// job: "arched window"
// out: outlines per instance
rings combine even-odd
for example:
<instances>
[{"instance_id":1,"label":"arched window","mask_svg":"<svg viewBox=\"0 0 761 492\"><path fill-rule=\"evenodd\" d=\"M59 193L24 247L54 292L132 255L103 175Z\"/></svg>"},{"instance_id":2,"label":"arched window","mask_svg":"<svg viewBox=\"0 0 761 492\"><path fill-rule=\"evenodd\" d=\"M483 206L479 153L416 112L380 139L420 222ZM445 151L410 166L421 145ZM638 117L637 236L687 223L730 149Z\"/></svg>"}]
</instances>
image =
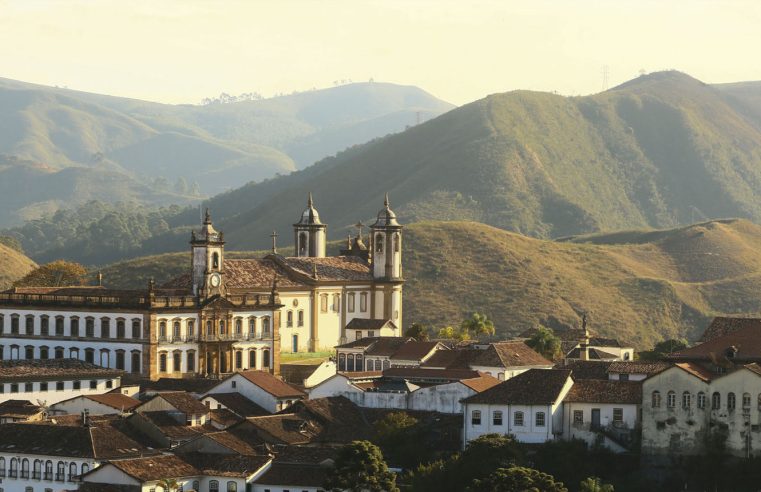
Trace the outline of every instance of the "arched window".
<instances>
[{"instance_id":1,"label":"arched window","mask_svg":"<svg viewBox=\"0 0 761 492\"><path fill-rule=\"evenodd\" d=\"M75 462L71 462L69 466L68 481L70 482L74 482L77 475L77 465Z\"/></svg>"},{"instance_id":2,"label":"arched window","mask_svg":"<svg viewBox=\"0 0 761 492\"><path fill-rule=\"evenodd\" d=\"M192 320L187 320L186 323L186 335L188 340L191 341L194 339L194 321Z\"/></svg>"},{"instance_id":3,"label":"arched window","mask_svg":"<svg viewBox=\"0 0 761 492\"><path fill-rule=\"evenodd\" d=\"M42 461L40 460L34 460L33 465L32 478L36 480L40 480L42 477Z\"/></svg>"},{"instance_id":4,"label":"arched window","mask_svg":"<svg viewBox=\"0 0 761 492\"><path fill-rule=\"evenodd\" d=\"M196 492L200 492L200 482L196 480L197 481L193 481L193 490Z\"/></svg>"},{"instance_id":5,"label":"arched window","mask_svg":"<svg viewBox=\"0 0 761 492\"><path fill-rule=\"evenodd\" d=\"M65 474L66 468L64 462L60 461L57 464L57 468L55 480L57 481L61 481L61 482L65 481Z\"/></svg>"},{"instance_id":6,"label":"arched window","mask_svg":"<svg viewBox=\"0 0 761 492\"><path fill-rule=\"evenodd\" d=\"M748 410L750 409L751 405L751 397L750 393L744 393L742 398L742 408Z\"/></svg>"},{"instance_id":7,"label":"arched window","mask_svg":"<svg viewBox=\"0 0 761 492\"><path fill-rule=\"evenodd\" d=\"M13 458L10 460L9 477L14 478L18 478L18 460L17 458Z\"/></svg>"},{"instance_id":8,"label":"arched window","mask_svg":"<svg viewBox=\"0 0 761 492\"><path fill-rule=\"evenodd\" d=\"M730 410L734 410L736 406L736 398L734 392L729 392L727 398L727 409Z\"/></svg>"},{"instance_id":9,"label":"arched window","mask_svg":"<svg viewBox=\"0 0 761 492\"><path fill-rule=\"evenodd\" d=\"M292 327L293 325L293 311L291 310L290 309L287 313L286 317L287 323L286 322L287 327Z\"/></svg>"},{"instance_id":10,"label":"arched window","mask_svg":"<svg viewBox=\"0 0 761 492\"><path fill-rule=\"evenodd\" d=\"M400 235L399 233L395 233L393 237L393 242L394 252L396 253L400 252L400 244L401 240Z\"/></svg>"},{"instance_id":11,"label":"arched window","mask_svg":"<svg viewBox=\"0 0 761 492\"><path fill-rule=\"evenodd\" d=\"M481 425L481 411L479 410L473 410L471 414L471 422L472 426Z\"/></svg>"},{"instance_id":12,"label":"arched window","mask_svg":"<svg viewBox=\"0 0 761 492\"><path fill-rule=\"evenodd\" d=\"M390 360L388 359L384 359L383 362L383 368L384 370L390 368Z\"/></svg>"},{"instance_id":13,"label":"arched window","mask_svg":"<svg viewBox=\"0 0 761 492\"><path fill-rule=\"evenodd\" d=\"M307 248L307 235L304 231L299 234L299 255L303 256L304 255L306 254Z\"/></svg>"},{"instance_id":14,"label":"arched window","mask_svg":"<svg viewBox=\"0 0 761 492\"><path fill-rule=\"evenodd\" d=\"M118 339L122 339L126 338L126 334L125 321L124 319L117 319L116 326L116 336Z\"/></svg>"},{"instance_id":15,"label":"arched window","mask_svg":"<svg viewBox=\"0 0 761 492\"><path fill-rule=\"evenodd\" d=\"M659 408L661 405L661 396L659 391L654 391L652 392L651 401L651 406L654 408Z\"/></svg>"},{"instance_id":16,"label":"arched window","mask_svg":"<svg viewBox=\"0 0 761 492\"><path fill-rule=\"evenodd\" d=\"M242 319L240 318L236 318L235 323L235 334L237 335L241 335L242 333Z\"/></svg>"},{"instance_id":17,"label":"arched window","mask_svg":"<svg viewBox=\"0 0 761 492\"><path fill-rule=\"evenodd\" d=\"M372 371L374 367L374 360L372 359L366 359L366 366L365 370L368 371Z\"/></svg>"},{"instance_id":18,"label":"arched window","mask_svg":"<svg viewBox=\"0 0 761 492\"><path fill-rule=\"evenodd\" d=\"M219 492L219 482L216 480L211 480L209 483L209 492Z\"/></svg>"},{"instance_id":19,"label":"arched window","mask_svg":"<svg viewBox=\"0 0 761 492\"><path fill-rule=\"evenodd\" d=\"M30 463L28 459L24 458L21 463L21 478L28 479L30 475Z\"/></svg>"},{"instance_id":20,"label":"arched window","mask_svg":"<svg viewBox=\"0 0 761 492\"><path fill-rule=\"evenodd\" d=\"M181 355L182 355L181 351L177 350L173 352L173 371L176 372L181 372Z\"/></svg>"},{"instance_id":21,"label":"arched window","mask_svg":"<svg viewBox=\"0 0 761 492\"><path fill-rule=\"evenodd\" d=\"M217 269L219 268L219 254L216 252L215 251L212 255L212 268Z\"/></svg>"},{"instance_id":22,"label":"arched window","mask_svg":"<svg viewBox=\"0 0 761 492\"><path fill-rule=\"evenodd\" d=\"M134 373L140 373L141 371L141 356L139 351L133 351L131 354L131 372Z\"/></svg>"},{"instance_id":23,"label":"arched window","mask_svg":"<svg viewBox=\"0 0 761 492\"><path fill-rule=\"evenodd\" d=\"M255 349L251 349L250 351L249 349L249 369L255 369L256 367L256 351Z\"/></svg>"},{"instance_id":24,"label":"arched window","mask_svg":"<svg viewBox=\"0 0 761 492\"><path fill-rule=\"evenodd\" d=\"M262 331L264 336L269 336L270 330L270 319L267 315L267 317L262 318Z\"/></svg>"},{"instance_id":25,"label":"arched window","mask_svg":"<svg viewBox=\"0 0 761 492\"><path fill-rule=\"evenodd\" d=\"M538 427L544 427L545 425L545 413L543 412L537 412L535 416L535 425Z\"/></svg>"},{"instance_id":26,"label":"arched window","mask_svg":"<svg viewBox=\"0 0 761 492\"><path fill-rule=\"evenodd\" d=\"M249 335L250 337L254 337L256 332L256 319L255 317L251 317L250 319L249 317Z\"/></svg>"},{"instance_id":27,"label":"arched window","mask_svg":"<svg viewBox=\"0 0 761 492\"><path fill-rule=\"evenodd\" d=\"M514 426L523 426L524 424L524 413L521 411L516 411L514 414Z\"/></svg>"},{"instance_id":28,"label":"arched window","mask_svg":"<svg viewBox=\"0 0 761 492\"><path fill-rule=\"evenodd\" d=\"M211 321L212 320L207 320L206 323L206 335L209 336L213 335L213 325Z\"/></svg>"},{"instance_id":29,"label":"arched window","mask_svg":"<svg viewBox=\"0 0 761 492\"><path fill-rule=\"evenodd\" d=\"M691 395L688 391L684 391L682 397L682 407L685 409L689 409L691 406Z\"/></svg>"},{"instance_id":30,"label":"arched window","mask_svg":"<svg viewBox=\"0 0 761 492\"><path fill-rule=\"evenodd\" d=\"M716 392L715 391L712 395L712 409L716 410L720 409L721 403L721 398L720 393Z\"/></svg>"},{"instance_id":31,"label":"arched window","mask_svg":"<svg viewBox=\"0 0 761 492\"><path fill-rule=\"evenodd\" d=\"M83 463L81 467L81 475L82 475L86 474L89 470L89 466L87 463Z\"/></svg>"},{"instance_id":32,"label":"arched window","mask_svg":"<svg viewBox=\"0 0 761 492\"><path fill-rule=\"evenodd\" d=\"M383 253L383 241L384 239L382 234L379 233L375 235L375 252L378 253Z\"/></svg>"},{"instance_id":33,"label":"arched window","mask_svg":"<svg viewBox=\"0 0 761 492\"><path fill-rule=\"evenodd\" d=\"M47 480L53 480L53 462L49 460L45 462L45 468L44 479Z\"/></svg>"},{"instance_id":34,"label":"arched window","mask_svg":"<svg viewBox=\"0 0 761 492\"><path fill-rule=\"evenodd\" d=\"M236 369L242 369L243 367L243 362L242 351L239 350L235 352L235 359Z\"/></svg>"},{"instance_id":35,"label":"arched window","mask_svg":"<svg viewBox=\"0 0 761 492\"><path fill-rule=\"evenodd\" d=\"M263 349L262 362L262 367L265 368L269 368L270 366L270 351L269 349L265 349L264 351Z\"/></svg>"},{"instance_id":36,"label":"arched window","mask_svg":"<svg viewBox=\"0 0 761 492\"><path fill-rule=\"evenodd\" d=\"M186 353L186 358L187 372L195 372L195 350L188 350Z\"/></svg>"},{"instance_id":37,"label":"arched window","mask_svg":"<svg viewBox=\"0 0 761 492\"><path fill-rule=\"evenodd\" d=\"M49 359L49 347L47 346L40 346L39 351L40 352L39 357L41 359Z\"/></svg>"},{"instance_id":38,"label":"arched window","mask_svg":"<svg viewBox=\"0 0 761 492\"><path fill-rule=\"evenodd\" d=\"M227 484L227 492L237 492L237 483L233 481L228 481Z\"/></svg>"},{"instance_id":39,"label":"arched window","mask_svg":"<svg viewBox=\"0 0 761 492\"><path fill-rule=\"evenodd\" d=\"M132 322L132 338L135 339L140 339L142 335L141 332L141 324L140 320L134 319Z\"/></svg>"},{"instance_id":40,"label":"arched window","mask_svg":"<svg viewBox=\"0 0 761 492\"><path fill-rule=\"evenodd\" d=\"M179 340L181 337L181 326L179 321L175 321L173 324L173 340Z\"/></svg>"},{"instance_id":41,"label":"arched window","mask_svg":"<svg viewBox=\"0 0 761 492\"><path fill-rule=\"evenodd\" d=\"M706 404L706 397L705 393L701 391L697 395L697 407L700 409L704 409Z\"/></svg>"},{"instance_id":42,"label":"arched window","mask_svg":"<svg viewBox=\"0 0 761 492\"><path fill-rule=\"evenodd\" d=\"M159 340L166 340L167 334L167 326L165 321L161 321L159 324Z\"/></svg>"},{"instance_id":43,"label":"arched window","mask_svg":"<svg viewBox=\"0 0 761 492\"><path fill-rule=\"evenodd\" d=\"M167 372L167 356L166 352L163 352L159 354L159 371L162 372Z\"/></svg>"},{"instance_id":44,"label":"arched window","mask_svg":"<svg viewBox=\"0 0 761 492\"><path fill-rule=\"evenodd\" d=\"M320 311L324 313L328 311L328 294L321 294L320 297Z\"/></svg>"},{"instance_id":45,"label":"arched window","mask_svg":"<svg viewBox=\"0 0 761 492\"><path fill-rule=\"evenodd\" d=\"M347 361L347 371L351 372L356 370L355 361L355 355L353 354L348 354Z\"/></svg>"},{"instance_id":46,"label":"arched window","mask_svg":"<svg viewBox=\"0 0 761 492\"><path fill-rule=\"evenodd\" d=\"M342 372L346 371L346 354L342 353L338 355L338 370Z\"/></svg>"},{"instance_id":47,"label":"arched window","mask_svg":"<svg viewBox=\"0 0 761 492\"><path fill-rule=\"evenodd\" d=\"M674 391L669 391L667 394L667 407L670 408L674 408L676 405L676 396Z\"/></svg>"},{"instance_id":48,"label":"arched window","mask_svg":"<svg viewBox=\"0 0 761 492\"><path fill-rule=\"evenodd\" d=\"M219 323L219 334L221 335L225 335L226 333L226 329L225 322L224 320L220 320Z\"/></svg>"},{"instance_id":49,"label":"arched window","mask_svg":"<svg viewBox=\"0 0 761 492\"><path fill-rule=\"evenodd\" d=\"M5 477L6 475L6 462L4 457L0 457L0 477Z\"/></svg>"}]
</instances>

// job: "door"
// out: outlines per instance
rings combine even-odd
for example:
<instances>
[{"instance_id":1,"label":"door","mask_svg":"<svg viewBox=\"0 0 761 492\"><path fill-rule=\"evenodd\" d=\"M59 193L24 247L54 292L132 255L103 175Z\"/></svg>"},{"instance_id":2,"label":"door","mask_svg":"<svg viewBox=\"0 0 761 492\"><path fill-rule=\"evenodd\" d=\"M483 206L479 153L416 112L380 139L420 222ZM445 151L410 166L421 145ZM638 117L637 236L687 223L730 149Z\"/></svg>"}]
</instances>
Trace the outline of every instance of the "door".
<instances>
[{"instance_id":1,"label":"door","mask_svg":"<svg viewBox=\"0 0 761 492\"><path fill-rule=\"evenodd\" d=\"M599 429L600 427L600 409L594 408L591 411L591 425L592 429Z\"/></svg>"},{"instance_id":2,"label":"door","mask_svg":"<svg viewBox=\"0 0 761 492\"><path fill-rule=\"evenodd\" d=\"M293 335L292 338L292 352L296 353L297 351L298 353L298 335Z\"/></svg>"}]
</instances>

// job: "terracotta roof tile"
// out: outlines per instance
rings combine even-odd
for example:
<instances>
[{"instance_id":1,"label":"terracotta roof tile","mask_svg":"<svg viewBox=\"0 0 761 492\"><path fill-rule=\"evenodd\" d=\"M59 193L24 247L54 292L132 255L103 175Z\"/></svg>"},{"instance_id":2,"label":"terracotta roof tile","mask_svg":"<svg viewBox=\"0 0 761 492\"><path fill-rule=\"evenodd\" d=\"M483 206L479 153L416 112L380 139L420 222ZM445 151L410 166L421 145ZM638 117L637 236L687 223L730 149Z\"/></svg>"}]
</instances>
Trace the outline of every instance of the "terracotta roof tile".
<instances>
[{"instance_id":1,"label":"terracotta roof tile","mask_svg":"<svg viewBox=\"0 0 761 492\"><path fill-rule=\"evenodd\" d=\"M0 360L0 381L23 380L66 379L81 379L93 377L119 377L124 372L105 368L76 359L44 359L24 360Z\"/></svg>"},{"instance_id":2,"label":"terracotta roof tile","mask_svg":"<svg viewBox=\"0 0 761 492\"><path fill-rule=\"evenodd\" d=\"M274 462L268 470L253 482L261 486L285 487L289 486L294 487L307 487L321 489L331 469L330 467L325 467L317 465L293 464L280 463Z\"/></svg>"},{"instance_id":3,"label":"terracotta roof tile","mask_svg":"<svg viewBox=\"0 0 761 492\"><path fill-rule=\"evenodd\" d=\"M248 370L237 373L247 380L265 391L278 398L302 398L306 396L304 392L288 384L271 374L267 372L256 370Z\"/></svg>"},{"instance_id":4,"label":"terracotta roof tile","mask_svg":"<svg viewBox=\"0 0 761 492\"><path fill-rule=\"evenodd\" d=\"M500 384L500 380L485 374L481 374L478 378L466 379L460 380L460 382L470 388L479 393L484 391L499 384Z\"/></svg>"},{"instance_id":5,"label":"terracotta roof tile","mask_svg":"<svg viewBox=\"0 0 761 492\"><path fill-rule=\"evenodd\" d=\"M755 361L761 361L761 330L752 323L729 331L723 335L714 337L702 343L668 355L669 360L697 360L710 361L729 358L732 351L731 358L735 360L748 362Z\"/></svg>"},{"instance_id":6,"label":"terracotta roof tile","mask_svg":"<svg viewBox=\"0 0 761 492\"><path fill-rule=\"evenodd\" d=\"M589 360L615 360L620 358L616 355L612 354L596 348L591 347L588 349L589 353ZM570 351L566 356L566 358L571 359L580 359L581 353L581 349L577 347Z\"/></svg>"},{"instance_id":7,"label":"terracotta roof tile","mask_svg":"<svg viewBox=\"0 0 761 492\"><path fill-rule=\"evenodd\" d=\"M568 369L572 370L574 380L585 379L596 379L605 380L609 379L608 369L612 363L611 361L603 361L595 360L591 361L569 360L564 363L559 363L554 367L558 369Z\"/></svg>"},{"instance_id":8,"label":"terracotta roof tile","mask_svg":"<svg viewBox=\"0 0 761 492\"><path fill-rule=\"evenodd\" d=\"M165 392L159 393L153 398L162 398L179 411L184 413L187 415L203 415L207 414L209 410L205 405L188 393L179 391L175 391L171 392Z\"/></svg>"},{"instance_id":9,"label":"terracotta roof tile","mask_svg":"<svg viewBox=\"0 0 761 492\"><path fill-rule=\"evenodd\" d=\"M718 375L707 368L697 363L691 362L680 362L675 364L675 366L707 382L717 377Z\"/></svg>"},{"instance_id":10,"label":"terracotta roof tile","mask_svg":"<svg viewBox=\"0 0 761 492\"><path fill-rule=\"evenodd\" d=\"M244 418L254 416L268 415L271 413L266 410L240 393L212 393L205 396L207 397L211 397L228 409L240 417Z\"/></svg>"},{"instance_id":11,"label":"terracotta roof tile","mask_svg":"<svg viewBox=\"0 0 761 492\"><path fill-rule=\"evenodd\" d=\"M223 455L203 453L188 453L182 455L182 459L191 464L205 475L228 477L248 478L263 467L273 459L269 456L241 455Z\"/></svg>"},{"instance_id":12,"label":"terracotta roof tile","mask_svg":"<svg viewBox=\"0 0 761 492\"><path fill-rule=\"evenodd\" d=\"M172 478L193 477L201 474L198 469L181 458L172 454L163 454L158 456L110 461L110 464L128 475L137 479L143 482L159 480L167 478Z\"/></svg>"},{"instance_id":13,"label":"terracotta roof tile","mask_svg":"<svg viewBox=\"0 0 761 492\"><path fill-rule=\"evenodd\" d=\"M571 371L563 369L530 369L481 393L468 397L464 401L468 403L507 404L548 404L556 402L560 396L563 388L571 375Z\"/></svg>"},{"instance_id":14,"label":"terracotta roof tile","mask_svg":"<svg viewBox=\"0 0 761 492\"><path fill-rule=\"evenodd\" d=\"M371 281L373 277L369 264L362 258L355 256L339 256L335 257L311 258L313 257L290 257L284 258L285 264L298 273L312 277L315 266L318 279L324 281Z\"/></svg>"},{"instance_id":15,"label":"terracotta roof tile","mask_svg":"<svg viewBox=\"0 0 761 492\"><path fill-rule=\"evenodd\" d=\"M287 270L271 259L263 258L261 259L227 259L224 261L225 275L225 281L228 288L237 289L255 289L268 290L271 288L274 278L278 277L278 286L283 287L292 287L303 286L304 284L290 278L287 274Z\"/></svg>"},{"instance_id":16,"label":"terracotta roof tile","mask_svg":"<svg viewBox=\"0 0 761 492\"><path fill-rule=\"evenodd\" d=\"M566 402L589 403L605 403L638 404L642 403L642 387L640 382L628 381L619 381L587 380L583 379L575 382L572 387L564 399Z\"/></svg>"},{"instance_id":17,"label":"terracotta roof tile","mask_svg":"<svg viewBox=\"0 0 761 492\"><path fill-rule=\"evenodd\" d=\"M761 331L761 318L741 317L715 317L704 332L699 341L702 342L707 342L714 339L728 335L738 330L748 328Z\"/></svg>"},{"instance_id":18,"label":"terracotta roof tile","mask_svg":"<svg viewBox=\"0 0 761 492\"><path fill-rule=\"evenodd\" d=\"M433 341L421 341L413 340L400 346L390 357L393 360L416 361L420 361L432 352L438 348L445 350L449 350L437 342Z\"/></svg>"},{"instance_id":19,"label":"terracotta roof tile","mask_svg":"<svg viewBox=\"0 0 761 492\"><path fill-rule=\"evenodd\" d=\"M609 364L607 372L610 373L635 374L643 374L650 375L655 374L671 367L671 363L663 361L616 361Z\"/></svg>"},{"instance_id":20,"label":"terracotta roof tile","mask_svg":"<svg viewBox=\"0 0 761 492\"><path fill-rule=\"evenodd\" d=\"M528 346L522 341L504 341L490 344L486 349L475 351L470 363L471 365L493 367L503 367L505 368L527 366L546 366L550 367L554 364L547 360Z\"/></svg>"},{"instance_id":21,"label":"terracotta roof tile","mask_svg":"<svg viewBox=\"0 0 761 492\"><path fill-rule=\"evenodd\" d=\"M118 409L124 411L128 411L136 407L142 403L139 400L119 393L105 393L107 394L93 395L86 395L84 398L97 402L115 409Z\"/></svg>"},{"instance_id":22,"label":"terracotta roof tile","mask_svg":"<svg viewBox=\"0 0 761 492\"><path fill-rule=\"evenodd\" d=\"M249 442L249 440L243 439L233 432L232 432L226 430L224 431L209 433L205 434L205 437L214 441L232 450L241 455L255 455L260 454L260 450L257 446L263 443L259 441L253 442Z\"/></svg>"}]
</instances>

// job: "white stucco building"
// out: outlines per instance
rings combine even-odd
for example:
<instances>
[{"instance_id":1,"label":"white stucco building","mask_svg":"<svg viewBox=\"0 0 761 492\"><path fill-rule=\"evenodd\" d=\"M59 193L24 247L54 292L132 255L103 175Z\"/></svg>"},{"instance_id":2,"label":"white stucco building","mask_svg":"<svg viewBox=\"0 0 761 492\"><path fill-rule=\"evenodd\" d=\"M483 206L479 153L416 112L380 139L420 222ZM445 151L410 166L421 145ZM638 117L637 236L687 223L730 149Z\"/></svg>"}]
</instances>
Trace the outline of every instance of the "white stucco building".
<instances>
[{"instance_id":1,"label":"white stucco building","mask_svg":"<svg viewBox=\"0 0 761 492\"><path fill-rule=\"evenodd\" d=\"M260 371L241 371L226 378L209 390L204 397L220 393L239 393L262 408L271 413L280 411L288 407L297 401L306 397L304 392L267 373Z\"/></svg>"}]
</instances>

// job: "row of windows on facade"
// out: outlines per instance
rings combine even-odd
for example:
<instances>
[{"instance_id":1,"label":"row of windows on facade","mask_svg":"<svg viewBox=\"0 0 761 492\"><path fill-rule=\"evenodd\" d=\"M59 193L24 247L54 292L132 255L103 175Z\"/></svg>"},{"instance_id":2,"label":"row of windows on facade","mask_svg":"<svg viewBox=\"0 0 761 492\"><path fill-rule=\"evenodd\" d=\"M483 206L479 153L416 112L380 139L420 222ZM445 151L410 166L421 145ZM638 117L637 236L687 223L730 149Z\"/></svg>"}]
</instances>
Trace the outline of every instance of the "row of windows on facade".
<instances>
[{"instance_id":1,"label":"row of windows on facade","mask_svg":"<svg viewBox=\"0 0 761 492\"><path fill-rule=\"evenodd\" d=\"M62 461L58 461L54 472L54 465L53 461L34 460L31 464L31 476L30 473L30 459L10 458L6 476L6 459L0 456L0 478L16 478L55 481L61 482L68 481L73 483L81 470L81 474L89 472L89 464L83 463L79 469L77 463L71 462L67 467L66 463Z\"/></svg>"},{"instance_id":2,"label":"row of windows on facade","mask_svg":"<svg viewBox=\"0 0 761 492\"><path fill-rule=\"evenodd\" d=\"M227 325L226 320L221 320L214 322L211 320L206 320L206 336L213 336L219 335L223 336L227 335ZM181 321L172 321L172 340L178 340L182 339ZM186 339L191 340L195 337L195 322L192 320L186 320ZM233 322L233 334L240 336L243 335L243 318L235 318ZM265 337L270 335L270 317L262 317L262 322L261 335ZM167 326L167 321L159 321L159 339L164 340L168 339ZM248 320L248 335L255 338L256 332L256 317L250 317ZM301 323L303 326L303 316L301 316ZM214 332L217 327L218 331Z\"/></svg>"},{"instance_id":3,"label":"row of windows on facade","mask_svg":"<svg viewBox=\"0 0 761 492\"><path fill-rule=\"evenodd\" d=\"M177 350L172 353L172 367L174 372L182 372L182 352ZM195 372L195 359L196 355L194 350L188 350L186 353L186 372ZM169 372L168 367L168 362L169 358L167 352L159 352L159 372ZM250 349L248 352L249 368L253 369L257 367L257 349ZM244 369L243 362L243 350L236 350L234 355L235 361L235 369ZM220 372L231 372L228 367L227 356L225 352L220 352ZM270 352L269 348L262 351L262 368L269 368L271 363ZM206 356L207 364L210 364L212 360L211 353L207 351ZM212 370L207 369L209 373Z\"/></svg>"},{"instance_id":4,"label":"row of windows on facade","mask_svg":"<svg viewBox=\"0 0 761 492\"><path fill-rule=\"evenodd\" d=\"M220 492L220 485L219 481L215 480L210 480L208 488L209 492ZM228 481L226 485L226 492L237 492L238 488L237 483L233 481ZM200 492L200 482L196 480L192 484L192 491ZM179 484L174 490L178 492L184 492L183 484ZM156 492L156 488L149 488L150 492Z\"/></svg>"},{"instance_id":5,"label":"row of windows on facade","mask_svg":"<svg viewBox=\"0 0 761 492\"><path fill-rule=\"evenodd\" d=\"M48 382L41 382L37 383L31 382L21 384L19 383L10 383L10 393L19 393L22 387L24 393L43 392L50 391ZM74 380L72 383L72 390L82 390L82 381L78 380ZM65 391L65 382L61 381L57 381L55 384L55 391ZM93 390L97 390L97 380L89 380L89 389ZM105 387L109 389L113 388L113 380L106 380ZM0 394L5 393L5 384L0 383Z\"/></svg>"},{"instance_id":6,"label":"row of windows on facade","mask_svg":"<svg viewBox=\"0 0 761 492\"><path fill-rule=\"evenodd\" d=\"M513 426L519 427L524 426L525 418L524 412L520 411L513 412ZM499 426L503 425L503 411L492 411L492 426ZM473 410L471 413L471 423L473 426L477 426L481 425L482 417L482 412L479 410ZM545 427L545 412L537 412L535 415L535 427Z\"/></svg>"},{"instance_id":7,"label":"row of windows on facade","mask_svg":"<svg viewBox=\"0 0 761 492\"><path fill-rule=\"evenodd\" d=\"M347 294L347 312L351 313L356 312L356 293L352 292ZM365 291L359 294L360 299L359 304L359 312L367 312L368 306L368 295ZM332 304L329 308L334 312L340 312L340 294L332 294ZM328 312L328 306L329 294L320 294L320 309L323 313Z\"/></svg>"},{"instance_id":8,"label":"row of windows on facade","mask_svg":"<svg viewBox=\"0 0 761 492\"><path fill-rule=\"evenodd\" d=\"M27 345L23 347L24 359L30 360L37 359L49 360L51 353L50 348L46 346L40 346L37 354L33 345ZM96 350L92 348L86 348L81 351L77 348L72 347L68 349L68 358L75 359L80 359L80 352L84 354L84 361L95 365L95 354ZM20 360L21 346L14 344L7 347L9 348L7 354L4 346L0 344L0 360ZM118 349L113 351L115 355L114 368L121 370L125 370L125 366L126 350ZM141 365L141 352L138 350L131 350L131 372L139 373ZM110 349L100 349L100 355L99 364L104 367L110 367ZM57 359L61 359L65 358L65 348L56 346L53 350L53 358Z\"/></svg>"},{"instance_id":9,"label":"row of windows on facade","mask_svg":"<svg viewBox=\"0 0 761 492\"><path fill-rule=\"evenodd\" d=\"M31 335L50 335L50 315L40 315L39 331L35 333L35 315L24 315L24 332L20 331L21 315L15 314L10 315L10 332L5 331L5 315L0 314L0 333ZM73 337L85 336L90 337L95 337L95 318L86 316L84 334L80 333L80 318L76 316L69 317L69 330L66 334L65 325L66 317L59 315L54 317L54 334L58 336L67 335ZM100 321L100 338L111 338L111 318L103 317ZM121 339L127 338L126 325L126 320L122 318L116 318L116 338ZM130 337L134 339L142 339L141 319L133 319L131 323L131 330Z\"/></svg>"},{"instance_id":10,"label":"row of windows on facade","mask_svg":"<svg viewBox=\"0 0 761 492\"><path fill-rule=\"evenodd\" d=\"M693 397L689 391L684 391L681 396L681 408L688 409L692 407ZM676 408L677 404L677 393L674 391L668 391L666 395L666 404L667 408ZM721 409L722 399L720 392L714 392L711 396L711 409L716 410ZM706 409L707 395L703 391L697 393L696 398L696 405L698 409ZM733 410L736 408L737 400L735 393L730 392L727 394L726 405L727 410ZM652 392L651 399L651 407L656 408L661 408L661 392L656 390ZM751 408L752 398L751 393L744 393L742 396L742 408L748 410ZM761 393L757 398L757 405L759 410L761 410Z\"/></svg>"},{"instance_id":11,"label":"row of windows on facade","mask_svg":"<svg viewBox=\"0 0 761 492\"><path fill-rule=\"evenodd\" d=\"M347 372L367 370L368 371L378 371L390 368L390 360L370 359L366 359L366 368L363 364L363 354L348 354L340 353L338 356L338 371L349 371ZM373 334L369 334L369 336L373 336ZM361 335L356 338L361 338Z\"/></svg>"}]
</instances>

